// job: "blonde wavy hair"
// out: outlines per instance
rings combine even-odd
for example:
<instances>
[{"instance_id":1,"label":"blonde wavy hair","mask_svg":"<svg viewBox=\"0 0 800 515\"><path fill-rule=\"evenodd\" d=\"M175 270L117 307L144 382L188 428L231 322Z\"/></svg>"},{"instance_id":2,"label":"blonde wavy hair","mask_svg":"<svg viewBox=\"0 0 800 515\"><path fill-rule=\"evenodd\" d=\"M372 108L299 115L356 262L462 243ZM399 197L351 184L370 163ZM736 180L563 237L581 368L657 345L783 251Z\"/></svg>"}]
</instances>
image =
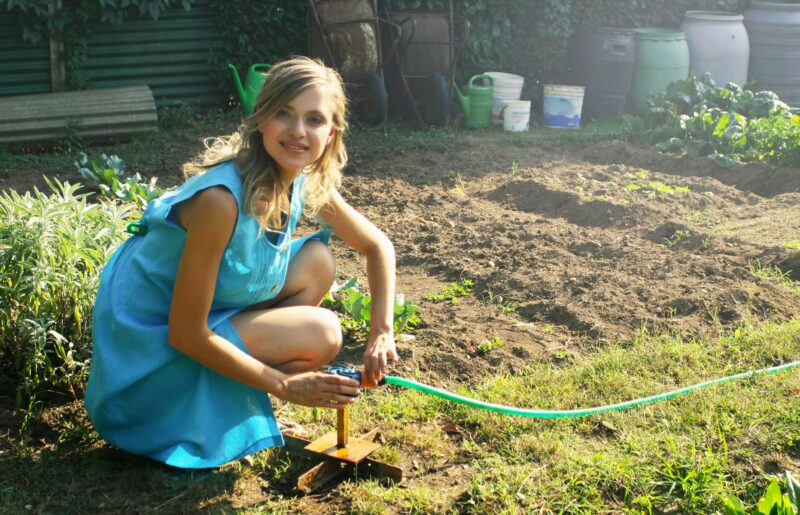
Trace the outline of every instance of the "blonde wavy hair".
<instances>
[{"instance_id":1,"label":"blonde wavy hair","mask_svg":"<svg viewBox=\"0 0 800 515\"><path fill-rule=\"evenodd\" d=\"M271 66L264 84L256 99L253 114L244 119L237 132L228 136L206 139L206 151L194 161L183 165L183 171L187 177L205 172L208 168L228 160L234 160L243 181L245 211L256 218L265 231L280 231L284 224L282 214L288 220L291 207L289 195L291 185L283 185L275 162L265 149L259 126L261 121L270 119L300 93L309 88L318 87L328 92L333 113L333 125L335 132L320 158L305 171L309 175L304 189L305 213L314 217L328 200L331 194L341 183L341 171L348 159L344 143L344 134L347 129L347 104L341 77L336 71L325 66L321 61L305 57L295 57ZM258 209L259 202L265 203L266 208Z\"/></svg>"}]
</instances>

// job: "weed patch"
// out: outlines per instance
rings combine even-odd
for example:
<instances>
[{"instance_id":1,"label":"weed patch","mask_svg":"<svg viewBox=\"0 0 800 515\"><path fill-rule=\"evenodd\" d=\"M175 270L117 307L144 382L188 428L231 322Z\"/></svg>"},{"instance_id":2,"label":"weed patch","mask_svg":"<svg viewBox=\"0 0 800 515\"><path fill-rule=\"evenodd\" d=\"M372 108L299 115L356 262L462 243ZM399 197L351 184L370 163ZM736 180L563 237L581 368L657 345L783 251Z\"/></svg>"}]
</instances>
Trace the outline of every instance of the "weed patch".
<instances>
[{"instance_id":1,"label":"weed patch","mask_svg":"<svg viewBox=\"0 0 800 515\"><path fill-rule=\"evenodd\" d=\"M452 282L444 286L441 292L437 294L428 294L424 297L428 300L435 302L443 302L447 301L451 304L457 304L460 298L464 297L470 294L474 285L474 281L467 279L462 279L457 282Z\"/></svg>"}]
</instances>

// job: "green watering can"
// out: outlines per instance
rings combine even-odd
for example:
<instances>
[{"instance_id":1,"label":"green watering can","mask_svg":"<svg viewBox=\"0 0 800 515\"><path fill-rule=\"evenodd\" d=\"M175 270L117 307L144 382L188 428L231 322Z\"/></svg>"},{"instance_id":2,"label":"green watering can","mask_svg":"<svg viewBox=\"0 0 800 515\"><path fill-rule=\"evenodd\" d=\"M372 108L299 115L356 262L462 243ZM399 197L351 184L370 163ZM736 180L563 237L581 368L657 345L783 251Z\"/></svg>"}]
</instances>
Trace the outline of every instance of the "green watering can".
<instances>
[{"instance_id":1,"label":"green watering can","mask_svg":"<svg viewBox=\"0 0 800 515\"><path fill-rule=\"evenodd\" d=\"M244 85L243 86L237 69L232 63L227 65L232 71L238 93L240 97L243 112L246 116L252 114L256 98L264 83L267 75L267 69L272 66L269 64L262 64L258 63L250 66L247 72Z\"/></svg>"},{"instance_id":2,"label":"green watering can","mask_svg":"<svg viewBox=\"0 0 800 515\"><path fill-rule=\"evenodd\" d=\"M471 128L486 127L491 125L491 121L493 102L493 84L491 76L484 74L471 77L466 89L467 95L462 94L454 81L453 85L461 103L462 108L466 117L466 126ZM475 81L480 79L487 79L489 83L488 85L475 84Z\"/></svg>"}]
</instances>

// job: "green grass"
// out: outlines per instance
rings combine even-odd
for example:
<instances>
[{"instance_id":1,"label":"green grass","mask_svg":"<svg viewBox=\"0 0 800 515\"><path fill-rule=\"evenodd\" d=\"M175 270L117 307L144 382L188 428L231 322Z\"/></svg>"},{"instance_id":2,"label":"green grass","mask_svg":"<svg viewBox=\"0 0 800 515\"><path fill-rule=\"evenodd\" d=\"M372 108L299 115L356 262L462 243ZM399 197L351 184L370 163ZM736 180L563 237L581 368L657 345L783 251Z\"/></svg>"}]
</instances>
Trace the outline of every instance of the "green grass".
<instances>
[{"instance_id":1,"label":"green grass","mask_svg":"<svg viewBox=\"0 0 800 515\"><path fill-rule=\"evenodd\" d=\"M777 267L766 267L758 260L749 262L749 271L753 276L763 280L776 283L782 288L795 293L800 294L800 281L795 281L791 279L789 271L785 271Z\"/></svg>"},{"instance_id":2,"label":"green grass","mask_svg":"<svg viewBox=\"0 0 800 515\"><path fill-rule=\"evenodd\" d=\"M605 512L658 510L673 506L686 513L707 513L721 508L724 496L730 494L753 506L767 481L763 473L744 465L754 459L783 455L797 466L800 455L800 429L795 422L800 412L793 393L800 387L800 374L797 369L780 374L719 386L639 409L582 419L544 420L510 418L449 403L411 391L380 390L369 394L369 402L359 402L357 419L378 420L381 428L392 435L386 445L406 448L409 438L434 417L441 425L453 424L466 429L463 441L455 445L442 433L439 444L426 442L443 456L455 451L474 470L464 488L452 491L461 510L480 512L527 512L535 510ZM495 376L462 393L492 402L516 406L559 409L587 407L631 399L750 369L787 362L800 356L800 320L781 324L766 324L758 329L744 328L729 335L702 341L666 334L654 335L643 332L629 342L620 343L559 368L545 363L535 366L532 374L523 377ZM403 489L375 494L373 485L356 485L359 511L379 511L390 497L406 508L414 497ZM429 497L442 509L441 492L433 489ZM418 506L422 512L431 508L428 504Z\"/></svg>"},{"instance_id":3,"label":"green grass","mask_svg":"<svg viewBox=\"0 0 800 515\"><path fill-rule=\"evenodd\" d=\"M537 511L602 513L674 511L684 513L708 513L721 510L725 496L731 495L753 508L778 467L800 467L800 407L795 399L800 387L800 370L794 369L777 374L720 385L645 407L578 419L544 420L503 416L451 403L414 391L387 387L366 392L351 409L351 435L380 427L384 446L376 457L403 466L409 479L402 485L386 486L373 481L343 482L326 498L334 511L365 513L416 512L528 513ZM252 464L234 463L213 471L176 473L148 461L103 446L78 411L57 424L60 434L49 437L45 446L35 442L0 457L0 503L11 512L22 512L29 503L38 512L124 511L160 509L177 512L202 510L295 511L301 506L290 491L292 481L312 463L275 449L255 455ZM490 374L482 384L467 386L454 379L448 389L490 402L523 407L553 409L583 408L636 398L743 371L788 362L800 356L800 319L754 327L742 326L734 332L700 340L669 333L640 332L632 338L572 359L534 364L529 375ZM333 412L287 405L280 415L300 421L318 436L335 426Z\"/></svg>"}]
</instances>

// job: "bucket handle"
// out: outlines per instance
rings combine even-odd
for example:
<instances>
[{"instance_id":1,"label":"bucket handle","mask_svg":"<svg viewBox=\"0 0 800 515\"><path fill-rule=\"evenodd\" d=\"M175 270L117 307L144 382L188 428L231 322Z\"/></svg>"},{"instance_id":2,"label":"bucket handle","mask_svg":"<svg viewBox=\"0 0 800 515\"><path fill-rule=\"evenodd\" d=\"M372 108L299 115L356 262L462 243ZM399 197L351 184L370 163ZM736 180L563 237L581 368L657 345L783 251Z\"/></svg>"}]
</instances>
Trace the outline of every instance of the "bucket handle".
<instances>
[{"instance_id":1,"label":"bucket handle","mask_svg":"<svg viewBox=\"0 0 800 515\"><path fill-rule=\"evenodd\" d=\"M493 87L493 80L491 76L487 74L479 74L481 75L476 75L471 78L468 84L469 87L472 87L473 83L476 79L488 79L491 86L492 85Z\"/></svg>"}]
</instances>

